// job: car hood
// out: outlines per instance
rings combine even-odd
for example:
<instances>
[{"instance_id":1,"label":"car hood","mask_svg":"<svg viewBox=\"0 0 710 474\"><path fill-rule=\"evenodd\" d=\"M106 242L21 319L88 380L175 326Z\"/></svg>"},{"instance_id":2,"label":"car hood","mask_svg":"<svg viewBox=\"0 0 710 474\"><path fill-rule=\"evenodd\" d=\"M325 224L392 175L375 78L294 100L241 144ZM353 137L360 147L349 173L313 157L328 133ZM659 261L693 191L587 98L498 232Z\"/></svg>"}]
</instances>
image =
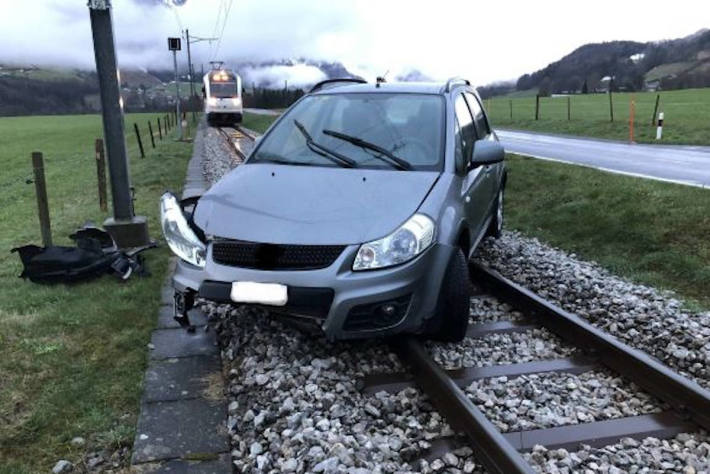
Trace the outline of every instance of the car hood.
<instances>
[{"instance_id":1,"label":"car hood","mask_svg":"<svg viewBox=\"0 0 710 474\"><path fill-rule=\"evenodd\" d=\"M194 222L208 235L257 242L303 244L356 244L378 239L390 233L414 214L439 176L439 172L351 169L263 164L249 164L240 166L225 176L201 197L194 214Z\"/></svg>"}]
</instances>

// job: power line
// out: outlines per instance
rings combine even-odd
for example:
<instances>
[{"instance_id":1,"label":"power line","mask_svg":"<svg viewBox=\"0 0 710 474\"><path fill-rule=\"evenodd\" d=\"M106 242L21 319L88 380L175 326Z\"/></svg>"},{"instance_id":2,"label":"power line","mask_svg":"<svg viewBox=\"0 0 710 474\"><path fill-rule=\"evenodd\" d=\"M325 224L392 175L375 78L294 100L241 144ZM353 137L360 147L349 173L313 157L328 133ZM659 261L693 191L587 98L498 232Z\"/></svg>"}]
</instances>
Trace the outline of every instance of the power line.
<instances>
[{"instance_id":1,"label":"power line","mask_svg":"<svg viewBox=\"0 0 710 474\"><path fill-rule=\"evenodd\" d=\"M233 0L229 0L229 5L226 10L222 27L217 44L215 50L215 52L212 58L214 60L219 52L224 32L225 29L227 24L229 15L233 2Z\"/></svg>"},{"instance_id":2,"label":"power line","mask_svg":"<svg viewBox=\"0 0 710 474\"><path fill-rule=\"evenodd\" d=\"M222 13L225 0L220 0L214 26L213 28L212 37L216 37ZM209 56L211 60L214 50L214 46L210 41L210 47Z\"/></svg>"}]
</instances>

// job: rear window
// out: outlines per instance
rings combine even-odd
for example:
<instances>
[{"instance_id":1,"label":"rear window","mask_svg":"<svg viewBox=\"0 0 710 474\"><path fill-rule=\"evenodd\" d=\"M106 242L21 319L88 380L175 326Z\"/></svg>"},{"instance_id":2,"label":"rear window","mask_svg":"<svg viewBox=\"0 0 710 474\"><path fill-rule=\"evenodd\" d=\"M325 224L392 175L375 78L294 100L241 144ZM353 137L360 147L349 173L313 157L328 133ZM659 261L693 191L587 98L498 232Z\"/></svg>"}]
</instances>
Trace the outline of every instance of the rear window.
<instances>
[{"instance_id":1,"label":"rear window","mask_svg":"<svg viewBox=\"0 0 710 474\"><path fill-rule=\"evenodd\" d=\"M392 168L387 162L372 156L377 153L341 139L325 134L323 130L330 130L356 137L381 147L409 163L413 170L440 170L443 162L443 146L444 102L441 96L426 94L394 93L352 93L348 94L322 94L306 97L287 113L264 139L249 162L276 160L303 165L336 166L310 149L306 144L305 138L295 125L295 120L302 124L315 142L356 161L358 168Z\"/></svg>"}]
</instances>

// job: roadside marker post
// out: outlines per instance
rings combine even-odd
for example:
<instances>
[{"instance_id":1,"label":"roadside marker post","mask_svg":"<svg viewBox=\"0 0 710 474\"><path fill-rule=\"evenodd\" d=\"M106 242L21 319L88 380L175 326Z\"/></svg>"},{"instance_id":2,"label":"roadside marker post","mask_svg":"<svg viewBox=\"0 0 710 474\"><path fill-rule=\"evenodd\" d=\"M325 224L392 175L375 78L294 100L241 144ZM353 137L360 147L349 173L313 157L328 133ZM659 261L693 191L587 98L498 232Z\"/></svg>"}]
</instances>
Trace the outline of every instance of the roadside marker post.
<instances>
[{"instance_id":1,"label":"roadside marker post","mask_svg":"<svg viewBox=\"0 0 710 474\"><path fill-rule=\"evenodd\" d=\"M655 104L651 122L651 125L654 126L656 125L656 117L659 105L660 98L660 94L657 94Z\"/></svg>"},{"instance_id":2,"label":"roadside marker post","mask_svg":"<svg viewBox=\"0 0 710 474\"><path fill-rule=\"evenodd\" d=\"M41 152L33 152L31 156L32 158L33 169L39 220L43 245L47 247L52 245L51 227L48 200L47 196L45 176L44 172L43 155Z\"/></svg>"},{"instance_id":3,"label":"roadside marker post","mask_svg":"<svg viewBox=\"0 0 710 474\"><path fill-rule=\"evenodd\" d=\"M656 140L661 140L662 138L662 131L664 118L664 114L665 113L661 112L658 115L658 124L656 134Z\"/></svg>"}]
</instances>

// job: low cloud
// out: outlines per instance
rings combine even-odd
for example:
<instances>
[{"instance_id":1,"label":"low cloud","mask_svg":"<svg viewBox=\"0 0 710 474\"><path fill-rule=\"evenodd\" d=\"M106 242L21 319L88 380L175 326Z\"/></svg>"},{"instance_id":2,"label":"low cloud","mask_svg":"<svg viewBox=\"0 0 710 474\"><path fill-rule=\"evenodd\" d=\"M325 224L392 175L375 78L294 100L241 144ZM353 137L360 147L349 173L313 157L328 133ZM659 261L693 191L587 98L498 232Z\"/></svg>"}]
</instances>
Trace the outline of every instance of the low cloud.
<instances>
[{"instance_id":1,"label":"low cloud","mask_svg":"<svg viewBox=\"0 0 710 474\"><path fill-rule=\"evenodd\" d=\"M286 80L289 87L304 87L325 79L327 77L321 70L315 66L303 64L295 64L293 65L278 65L259 67L248 67L240 69L240 74L242 75L245 87L250 88L254 84L260 87L275 88L284 88Z\"/></svg>"}]
</instances>

